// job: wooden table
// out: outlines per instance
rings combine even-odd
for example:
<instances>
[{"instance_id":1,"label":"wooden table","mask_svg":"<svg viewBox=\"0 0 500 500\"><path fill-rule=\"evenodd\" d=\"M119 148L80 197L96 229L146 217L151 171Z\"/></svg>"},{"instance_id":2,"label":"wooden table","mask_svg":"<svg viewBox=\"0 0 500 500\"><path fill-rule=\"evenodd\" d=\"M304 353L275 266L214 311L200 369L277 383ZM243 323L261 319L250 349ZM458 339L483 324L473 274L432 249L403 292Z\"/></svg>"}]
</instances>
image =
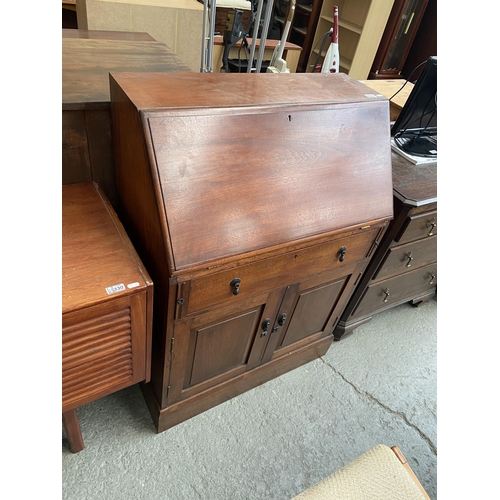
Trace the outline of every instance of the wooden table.
<instances>
[{"instance_id":1,"label":"wooden table","mask_svg":"<svg viewBox=\"0 0 500 500\"><path fill-rule=\"evenodd\" d=\"M405 84L405 80L364 80L360 81L372 89L390 99L390 121L395 121L414 86L410 81Z\"/></svg>"},{"instance_id":2,"label":"wooden table","mask_svg":"<svg viewBox=\"0 0 500 500\"><path fill-rule=\"evenodd\" d=\"M79 29L134 32L141 31L149 33L156 41L166 44L192 71L199 72L200 68L202 41L203 5L195 0L76 0L77 7L78 25Z\"/></svg>"},{"instance_id":3,"label":"wooden table","mask_svg":"<svg viewBox=\"0 0 500 500\"><path fill-rule=\"evenodd\" d=\"M62 184L95 180L99 182L112 203L116 203L116 191L114 177L114 163L111 133L110 98L109 89L109 73L117 71L160 72L191 71L166 44L155 41L148 33L141 33L63 29L62 34Z\"/></svg>"}]
</instances>

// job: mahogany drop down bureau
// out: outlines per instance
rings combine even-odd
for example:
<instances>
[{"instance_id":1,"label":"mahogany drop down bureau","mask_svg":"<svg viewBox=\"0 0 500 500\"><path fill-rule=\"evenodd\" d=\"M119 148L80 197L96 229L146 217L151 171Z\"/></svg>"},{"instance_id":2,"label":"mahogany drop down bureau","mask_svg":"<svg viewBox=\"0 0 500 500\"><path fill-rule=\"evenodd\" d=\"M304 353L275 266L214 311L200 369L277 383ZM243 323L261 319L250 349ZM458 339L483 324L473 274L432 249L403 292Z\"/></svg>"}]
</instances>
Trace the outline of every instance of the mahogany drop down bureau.
<instances>
[{"instance_id":1,"label":"mahogany drop down bureau","mask_svg":"<svg viewBox=\"0 0 500 500\"><path fill-rule=\"evenodd\" d=\"M151 382L141 385L158 433L233 397L324 354L333 341L333 329L393 216L388 100L344 74L265 74L259 75L202 73L156 74L111 73L110 87L118 198L118 213L155 284Z\"/></svg>"},{"instance_id":2,"label":"mahogany drop down bureau","mask_svg":"<svg viewBox=\"0 0 500 500\"><path fill-rule=\"evenodd\" d=\"M83 450L84 445L76 412L77 407L139 382L149 380L152 324L153 284L108 200L97 184L88 182L62 185L62 404L63 420L71 451L76 452Z\"/></svg>"}]
</instances>

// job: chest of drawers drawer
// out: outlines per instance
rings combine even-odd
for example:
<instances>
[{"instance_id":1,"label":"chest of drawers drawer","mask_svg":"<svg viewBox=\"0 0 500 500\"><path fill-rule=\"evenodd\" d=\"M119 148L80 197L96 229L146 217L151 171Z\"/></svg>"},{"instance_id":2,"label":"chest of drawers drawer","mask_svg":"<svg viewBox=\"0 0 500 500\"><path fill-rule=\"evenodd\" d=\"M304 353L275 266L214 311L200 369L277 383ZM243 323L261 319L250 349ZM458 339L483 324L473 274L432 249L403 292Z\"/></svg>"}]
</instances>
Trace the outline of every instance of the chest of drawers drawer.
<instances>
[{"instance_id":1,"label":"chest of drawers drawer","mask_svg":"<svg viewBox=\"0 0 500 500\"><path fill-rule=\"evenodd\" d=\"M378 281L368 286L365 295L360 303L358 308L355 312L356 315L362 315L390 307L396 304L425 293L437 287L437 264L435 263L422 267L401 275L396 276L387 280Z\"/></svg>"},{"instance_id":2,"label":"chest of drawers drawer","mask_svg":"<svg viewBox=\"0 0 500 500\"><path fill-rule=\"evenodd\" d=\"M411 215L410 214L398 234L394 239L394 244L401 244L423 238L427 238L437 235L437 211L432 211L426 213Z\"/></svg>"},{"instance_id":3,"label":"chest of drawers drawer","mask_svg":"<svg viewBox=\"0 0 500 500\"><path fill-rule=\"evenodd\" d=\"M401 274L431 263L437 261L437 237L434 236L429 238L410 242L406 244L400 245L390 248L378 272L373 278L377 280L386 279L396 275Z\"/></svg>"}]
</instances>

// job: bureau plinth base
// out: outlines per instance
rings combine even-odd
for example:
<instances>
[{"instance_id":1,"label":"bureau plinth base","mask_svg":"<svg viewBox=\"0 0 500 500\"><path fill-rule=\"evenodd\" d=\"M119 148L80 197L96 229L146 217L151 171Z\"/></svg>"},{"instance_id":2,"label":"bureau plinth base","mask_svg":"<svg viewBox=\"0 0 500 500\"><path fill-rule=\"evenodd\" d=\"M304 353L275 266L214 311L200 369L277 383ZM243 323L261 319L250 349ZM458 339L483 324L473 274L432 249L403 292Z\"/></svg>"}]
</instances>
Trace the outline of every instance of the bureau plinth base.
<instances>
[{"instance_id":1,"label":"bureau plinth base","mask_svg":"<svg viewBox=\"0 0 500 500\"><path fill-rule=\"evenodd\" d=\"M140 383L140 386L158 434L184 421L247 391L255 388L273 379L314 360L326 354L333 341L333 336L331 335L302 349L291 352L286 355L259 367L236 378L208 389L202 393L162 409L159 405L151 384Z\"/></svg>"}]
</instances>

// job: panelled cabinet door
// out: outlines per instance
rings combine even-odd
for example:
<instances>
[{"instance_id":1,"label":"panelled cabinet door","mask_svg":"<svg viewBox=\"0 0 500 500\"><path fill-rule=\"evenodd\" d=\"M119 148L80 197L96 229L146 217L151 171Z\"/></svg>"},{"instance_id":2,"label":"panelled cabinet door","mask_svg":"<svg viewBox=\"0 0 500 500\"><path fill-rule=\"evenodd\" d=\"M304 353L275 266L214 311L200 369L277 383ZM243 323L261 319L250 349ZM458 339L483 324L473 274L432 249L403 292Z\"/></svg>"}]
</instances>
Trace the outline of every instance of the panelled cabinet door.
<instances>
[{"instance_id":1,"label":"panelled cabinet door","mask_svg":"<svg viewBox=\"0 0 500 500\"><path fill-rule=\"evenodd\" d=\"M264 355L263 362L268 362L289 352L307 345L332 333L333 327L340 314L340 299L348 284L352 282L350 273L341 277L337 273L328 280L324 274L305 280L300 283L287 287L286 292L272 329L272 335Z\"/></svg>"},{"instance_id":2,"label":"panelled cabinet door","mask_svg":"<svg viewBox=\"0 0 500 500\"><path fill-rule=\"evenodd\" d=\"M172 375L168 392L168 402L180 401L196 394L208 388L236 377L260 364L277 308L281 302L284 290L277 290L271 293L258 296L239 304L237 310L223 308L177 321L174 328L174 344L172 352Z\"/></svg>"}]
</instances>

